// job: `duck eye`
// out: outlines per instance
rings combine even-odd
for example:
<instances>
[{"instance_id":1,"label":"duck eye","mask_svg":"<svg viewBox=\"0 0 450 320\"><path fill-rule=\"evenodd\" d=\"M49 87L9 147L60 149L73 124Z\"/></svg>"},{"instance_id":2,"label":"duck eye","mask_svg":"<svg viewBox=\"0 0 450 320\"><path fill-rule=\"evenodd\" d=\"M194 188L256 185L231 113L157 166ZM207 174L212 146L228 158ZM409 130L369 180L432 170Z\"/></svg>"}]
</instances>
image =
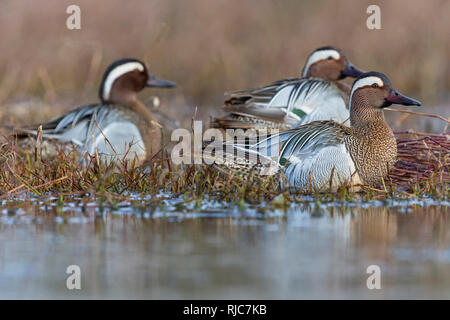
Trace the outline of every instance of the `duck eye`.
<instances>
[{"instance_id":1,"label":"duck eye","mask_svg":"<svg viewBox=\"0 0 450 320\"><path fill-rule=\"evenodd\" d=\"M380 86L376 83L373 83L372 86L373 88L377 88Z\"/></svg>"}]
</instances>

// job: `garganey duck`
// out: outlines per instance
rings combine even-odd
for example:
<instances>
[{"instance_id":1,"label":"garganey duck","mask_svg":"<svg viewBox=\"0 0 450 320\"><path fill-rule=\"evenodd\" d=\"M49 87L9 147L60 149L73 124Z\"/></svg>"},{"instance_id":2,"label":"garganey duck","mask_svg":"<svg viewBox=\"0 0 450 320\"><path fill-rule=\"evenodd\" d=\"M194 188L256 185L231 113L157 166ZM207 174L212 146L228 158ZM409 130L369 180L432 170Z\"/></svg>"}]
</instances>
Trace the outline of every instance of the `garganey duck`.
<instances>
[{"instance_id":1,"label":"garganey duck","mask_svg":"<svg viewBox=\"0 0 450 320\"><path fill-rule=\"evenodd\" d=\"M170 81L159 79L150 74L145 64L137 59L120 59L111 64L105 72L100 86L99 95L101 103L86 105L75 109L42 125L42 138L46 140L52 140L63 143L70 143L76 145L82 153L87 152L92 155L97 154L105 156L107 160L130 159L137 158L139 163L151 157L158 152L161 146L161 135L160 126L150 110L136 98L136 94L146 87L172 88L177 85ZM39 130L40 125L34 126L17 130L22 137L26 134L36 136Z\"/></svg>"},{"instance_id":2,"label":"garganey duck","mask_svg":"<svg viewBox=\"0 0 450 320\"><path fill-rule=\"evenodd\" d=\"M308 58L301 74L301 78L290 78L277 81L265 87L233 92L222 108L227 114L224 118L217 118L213 120L212 126L227 128L242 128L246 129L253 128L288 128L318 120L334 120L341 123L348 119L349 113L346 106L350 92L350 87L338 81L348 76L356 78L364 72L357 68L349 61L341 50L330 46L317 48Z\"/></svg>"},{"instance_id":3,"label":"garganey duck","mask_svg":"<svg viewBox=\"0 0 450 320\"><path fill-rule=\"evenodd\" d=\"M254 144L247 144L242 141L225 143L228 149L230 143L233 147L233 161L223 162L218 164L237 171L257 168L260 174L268 174L271 170L272 174L283 171L287 185L295 190L305 192L326 190L331 186L333 191L342 184L380 186L395 162L397 155L397 143L392 131L384 118L383 109L393 104L410 105L420 106L420 102L401 94L393 88L389 79L383 74L376 72L367 72L357 78L352 86L349 105L350 111L350 127L333 121L316 121L282 132L264 137L257 137ZM241 156L236 159L236 153Z\"/></svg>"}]
</instances>

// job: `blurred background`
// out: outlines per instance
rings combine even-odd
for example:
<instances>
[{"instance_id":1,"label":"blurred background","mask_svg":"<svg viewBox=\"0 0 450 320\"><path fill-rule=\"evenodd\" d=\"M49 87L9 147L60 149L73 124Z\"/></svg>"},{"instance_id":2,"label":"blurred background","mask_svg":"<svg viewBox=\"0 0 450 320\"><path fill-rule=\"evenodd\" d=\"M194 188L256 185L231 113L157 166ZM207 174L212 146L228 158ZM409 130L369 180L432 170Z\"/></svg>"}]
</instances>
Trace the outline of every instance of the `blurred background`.
<instances>
[{"instance_id":1,"label":"blurred background","mask_svg":"<svg viewBox=\"0 0 450 320\"><path fill-rule=\"evenodd\" d=\"M409 199L405 202L373 200L363 204L322 204L318 201L293 204L286 212L265 202L253 207L209 201L188 200L181 194L157 202L136 200L117 203L117 210L82 196L67 199L44 196L30 203L19 199L3 200L0 204L0 298L247 298L450 298L450 218L447 201ZM368 30L366 8L375 1L333 0L132 0L0 0L0 124L17 125L39 123L80 105L98 102L98 89L105 67L121 57L135 57L147 62L153 75L177 82L175 90L144 90L139 97L149 105L157 95L161 102L159 109L187 129L198 106L197 118L208 120L223 102L224 92L264 85L282 78L298 76L308 55L317 47L331 45L341 48L355 65L363 69L385 72L399 91L422 101L424 107L409 109L450 117L450 0L416 0L376 1L381 9L381 30ZM385 111L393 130L412 129L429 132L442 132L445 121ZM81 264L83 274L82 291L73 292L66 290L66 267L71 264ZM380 265L383 271L382 290L366 290L366 267L372 264ZM68 30L66 8L73 3L81 7L81 30Z\"/></svg>"},{"instance_id":2,"label":"blurred background","mask_svg":"<svg viewBox=\"0 0 450 320\"><path fill-rule=\"evenodd\" d=\"M161 103L160 109L186 127L198 106L197 118L207 120L211 114L217 114L224 97L223 92L264 85L281 78L298 76L308 55L318 46L333 45L342 49L354 64L365 70L376 70L387 74L398 90L422 101L424 107L421 111L449 117L450 67L449 61L450 45L450 0L412 1L376 1L381 9L381 30L370 30L366 27L367 7L374 1L358 1L238 0L135 0L127 3L122 0L71 1L55 0L2 0L0 4L0 123L18 125L40 122L79 105L97 102L97 91L104 69L114 60L125 57L134 57L147 61L153 74L177 82L178 88L174 90L145 90L140 97L145 102L151 102L153 94L159 96ZM445 122L387 112L388 118L395 130L411 128L425 131L442 132ZM81 7L81 30L66 29L67 7L73 3Z\"/></svg>"}]
</instances>

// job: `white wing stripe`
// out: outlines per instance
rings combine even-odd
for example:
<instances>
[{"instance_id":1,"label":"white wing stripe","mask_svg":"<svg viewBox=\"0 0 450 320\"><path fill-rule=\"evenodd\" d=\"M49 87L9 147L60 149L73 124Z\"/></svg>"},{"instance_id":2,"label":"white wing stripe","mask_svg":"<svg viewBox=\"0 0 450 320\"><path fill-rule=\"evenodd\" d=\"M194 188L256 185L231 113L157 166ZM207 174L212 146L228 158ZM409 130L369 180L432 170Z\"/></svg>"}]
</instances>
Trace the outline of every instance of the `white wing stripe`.
<instances>
[{"instance_id":1,"label":"white wing stripe","mask_svg":"<svg viewBox=\"0 0 450 320\"><path fill-rule=\"evenodd\" d=\"M306 77L306 75L311 65L321 60L323 60L327 59L330 55L333 59L338 60L340 59L340 53L335 50L321 50L313 53L308 59L302 74L302 77Z\"/></svg>"},{"instance_id":2,"label":"white wing stripe","mask_svg":"<svg viewBox=\"0 0 450 320\"><path fill-rule=\"evenodd\" d=\"M105 101L109 100L110 92L113 84L115 80L116 80L123 75L127 73L135 70L144 71L144 67L142 63L136 62L127 62L129 63L122 64L113 69L107 76L107 77L104 84L103 94L103 98Z\"/></svg>"}]
</instances>

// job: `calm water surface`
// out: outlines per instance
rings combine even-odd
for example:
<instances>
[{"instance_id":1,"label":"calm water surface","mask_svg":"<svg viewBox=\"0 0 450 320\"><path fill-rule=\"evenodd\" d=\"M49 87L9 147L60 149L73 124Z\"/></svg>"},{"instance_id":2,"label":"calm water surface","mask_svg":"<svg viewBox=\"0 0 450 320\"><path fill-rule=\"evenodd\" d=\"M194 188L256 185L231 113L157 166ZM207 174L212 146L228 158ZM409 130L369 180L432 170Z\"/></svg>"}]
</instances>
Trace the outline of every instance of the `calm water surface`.
<instances>
[{"instance_id":1,"label":"calm water surface","mask_svg":"<svg viewBox=\"0 0 450 320\"><path fill-rule=\"evenodd\" d=\"M0 298L194 298L292 299L306 298L450 298L450 202L423 201L381 202L318 205L313 202L292 205L285 210L269 209L265 204L243 208L212 202L184 204L182 200L167 201L162 205L122 203L114 210L107 207L101 211L96 203L82 203L81 199L60 207L55 199L19 202L0 201ZM66 287L66 267L74 264L81 266L82 289L70 291ZM378 265L381 269L381 290L369 290L366 286L367 275L366 270L369 265Z\"/></svg>"}]
</instances>

